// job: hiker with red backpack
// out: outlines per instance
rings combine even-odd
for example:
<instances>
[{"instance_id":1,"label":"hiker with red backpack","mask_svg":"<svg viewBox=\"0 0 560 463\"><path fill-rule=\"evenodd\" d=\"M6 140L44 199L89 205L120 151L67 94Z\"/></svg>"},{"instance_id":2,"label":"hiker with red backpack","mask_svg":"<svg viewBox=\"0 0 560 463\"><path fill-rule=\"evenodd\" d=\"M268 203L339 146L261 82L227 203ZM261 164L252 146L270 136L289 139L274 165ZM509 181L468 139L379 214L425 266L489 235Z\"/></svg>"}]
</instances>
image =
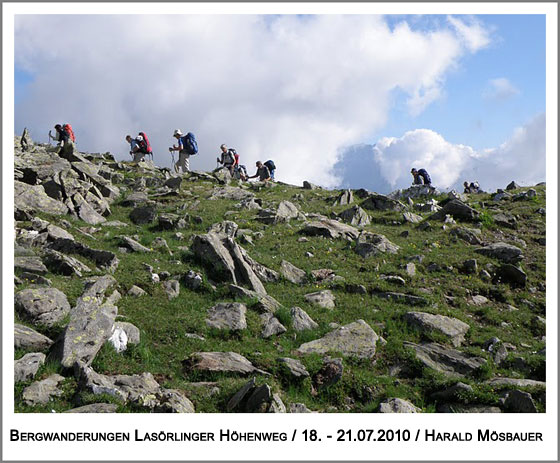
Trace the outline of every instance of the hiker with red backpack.
<instances>
[{"instance_id":1,"label":"hiker with red backpack","mask_svg":"<svg viewBox=\"0 0 560 463\"><path fill-rule=\"evenodd\" d=\"M72 128L70 124L67 123L63 125L57 123L54 127L56 134L53 138L49 130L49 137L58 142L58 146L64 146L70 142L75 143L76 139Z\"/></svg>"},{"instance_id":2,"label":"hiker with red backpack","mask_svg":"<svg viewBox=\"0 0 560 463\"><path fill-rule=\"evenodd\" d=\"M175 172L179 173L179 168L184 172L190 172L189 165L189 157L198 153L198 146L194 134L189 131L185 136L180 129L176 129L173 134L179 143L169 148L169 152L179 151L179 160L174 165Z\"/></svg>"},{"instance_id":3,"label":"hiker with red backpack","mask_svg":"<svg viewBox=\"0 0 560 463\"><path fill-rule=\"evenodd\" d=\"M151 156L153 160L153 154L150 143L147 136L144 132L139 132L139 135L134 139L129 135L126 136L126 140L130 145L130 149L129 153L133 158L133 162L137 163L145 160L144 157L147 156Z\"/></svg>"}]
</instances>

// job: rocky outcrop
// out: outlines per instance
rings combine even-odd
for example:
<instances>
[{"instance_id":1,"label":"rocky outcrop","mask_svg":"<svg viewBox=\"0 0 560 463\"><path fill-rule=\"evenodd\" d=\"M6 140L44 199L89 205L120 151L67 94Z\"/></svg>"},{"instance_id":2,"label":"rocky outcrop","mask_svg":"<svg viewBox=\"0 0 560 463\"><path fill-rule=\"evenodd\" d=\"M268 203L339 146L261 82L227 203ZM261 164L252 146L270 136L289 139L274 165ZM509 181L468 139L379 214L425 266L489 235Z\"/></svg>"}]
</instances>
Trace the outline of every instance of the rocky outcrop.
<instances>
[{"instance_id":1,"label":"rocky outcrop","mask_svg":"<svg viewBox=\"0 0 560 463\"><path fill-rule=\"evenodd\" d=\"M310 330L318 328L318 324L314 321L311 318L304 310L298 307L291 307L290 312L292 319L292 326L295 331L299 331Z\"/></svg>"},{"instance_id":2,"label":"rocky outcrop","mask_svg":"<svg viewBox=\"0 0 560 463\"><path fill-rule=\"evenodd\" d=\"M462 377L473 374L481 367L486 364L486 360L482 358L466 355L461 352L454 349L447 348L437 343L429 343L417 344L405 341L404 345L413 349L416 357L424 366L431 368L448 376L455 376Z\"/></svg>"},{"instance_id":3,"label":"rocky outcrop","mask_svg":"<svg viewBox=\"0 0 560 463\"><path fill-rule=\"evenodd\" d=\"M67 300L66 295L56 288L38 288L25 289L15 294L15 308L21 316L35 323L51 326L61 321L70 311L70 305Z\"/></svg>"},{"instance_id":4,"label":"rocky outcrop","mask_svg":"<svg viewBox=\"0 0 560 463\"><path fill-rule=\"evenodd\" d=\"M359 320L355 322L341 327L331 332L319 339L302 344L296 351L299 355L313 353L325 354L332 351L341 353L346 356L354 356L360 358L371 358L375 355L378 336L370 326L363 320Z\"/></svg>"},{"instance_id":5,"label":"rocky outcrop","mask_svg":"<svg viewBox=\"0 0 560 463\"><path fill-rule=\"evenodd\" d=\"M118 308L105 300L105 293L116 284L116 280L110 275L100 277L95 277L86 282L85 290L72 311L69 323L64 332L56 353L63 366L67 368L73 367L77 361L89 366L102 346L112 335L114 323Z\"/></svg>"},{"instance_id":6,"label":"rocky outcrop","mask_svg":"<svg viewBox=\"0 0 560 463\"><path fill-rule=\"evenodd\" d=\"M455 318L447 317L442 315L438 315L422 312L407 312L404 319L410 324L419 327L421 331L429 332L427 333L434 331L441 334L450 340L451 343L456 347L460 346L464 339L465 335L471 326Z\"/></svg>"},{"instance_id":7,"label":"rocky outcrop","mask_svg":"<svg viewBox=\"0 0 560 463\"><path fill-rule=\"evenodd\" d=\"M406 206L398 200L391 198L387 196L376 194L372 194L361 203L361 207L368 210L377 211L395 211L400 212L406 210Z\"/></svg>"},{"instance_id":8,"label":"rocky outcrop","mask_svg":"<svg viewBox=\"0 0 560 463\"><path fill-rule=\"evenodd\" d=\"M333 293L329 290L325 290L321 291L307 294L304 297L307 302L317 305L324 308L331 309L335 308L335 297Z\"/></svg>"},{"instance_id":9,"label":"rocky outcrop","mask_svg":"<svg viewBox=\"0 0 560 463\"><path fill-rule=\"evenodd\" d=\"M474 222L479 220L480 213L463 202L457 199L454 199L447 202L440 211L437 212L430 216L427 220L445 220L447 215L451 215L454 219L464 221Z\"/></svg>"},{"instance_id":10,"label":"rocky outcrop","mask_svg":"<svg viewBox=\"0 0 560 463\"><path fill-rule=\"evenodd\" d=\"M307 275L306 272L298 268L286 260L282 260L280 268L280 274L289 281L295 284L301 285L305 283L307 279Z\"/></svg>"},{"instance_id":11,"label":"rocky outcrop","mask_svg":"<svg viewBox=\"0 0 560 463\"><path fill-rule=\"evenodd\" d=\"M362 227L370 224L370 217L360 206L354 206L342 212L338 215L344 222L353 226Z\"/></svg>"},{"instance_id":12,"label":"rocky outcrop","mask_svg":"<svg viewBox=\"0 0 560 463\"><path fill-rule=\"evenodd\" d=\"M352 240L357 238L360 232L356 228L336 221L331 219L321 218L320 219L307 223L301 231L302 234L310 236L322 236L328 238L335 239L342 238Z\"/></svg>"},{"instance_id":13,"label":"rocky outcrop","mask_svg":"<svg viewBox=\"0 0 560 463\"><path fill-rule=\"evenodd\" d=\"M368 258L380 254L385 253L396 254L400 248L396 245L387 239L384 235L367 232L363 232L357 237L355 249L356 253L365 258Z\"/></svg>"},{"instance_id":14,"label":"rocky outcrop","mask_svg":"<svg viewBox=\"0 0 560 463\"><path fill-rule=\"evenodd\" d=\"M281 201L278 206L276 211L268 209L261 209L257 215L256 220L271 225L289 222L291 219L304 218L297 208L294 204L288 201Z\"/></svg>"},{"instance_id":15,"label":"rocky outcrop","mask_svg":"<svg viewBox=\"0 0 560 463\"><path fill-rule=\"evenodd\" d=\"M483 247L475 249L475 252L484 255L488 257L495 258L505 263L509 263L514 264L522 260L524 257L521 249L515 246L502 242L498 242Z\"/></svg>"}]
</instances>

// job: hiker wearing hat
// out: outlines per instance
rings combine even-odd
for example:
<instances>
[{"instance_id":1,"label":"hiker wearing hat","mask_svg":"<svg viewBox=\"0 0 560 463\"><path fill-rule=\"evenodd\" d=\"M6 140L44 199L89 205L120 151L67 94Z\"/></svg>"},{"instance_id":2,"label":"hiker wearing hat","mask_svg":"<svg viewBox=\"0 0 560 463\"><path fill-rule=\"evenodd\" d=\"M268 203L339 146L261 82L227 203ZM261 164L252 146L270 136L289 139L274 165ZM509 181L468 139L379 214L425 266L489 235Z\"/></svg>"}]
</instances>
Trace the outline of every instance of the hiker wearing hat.
<instances>
[{"instance_id":1,"label":"hiker wearing hat","mask_svg":"<svg viewBox=\"0 0 560 463\"><path fill-rule=\"evenodd\" d=\"M431 185L431 179L428 173L424 168L417 170L414 168L411 169L411 173L413 176L413 184L416 185Z\"/></svg>"},{"instance_id":2,"label":"hiker wearing hat","mask_svg":"<svg viewBox=\"0 0 560 463\"><path fill-rule=\"evenodd\" d=\"M234 169L238 162L238 157L236 151L232 148L228 149L226 145L222 144L220 147L221 151L221 156L217 159L217 163L221 164L228 169L232 177L234 176Z\"/></svg>"},{"instance_id":3,"label":"hiker wearing hat","mask_svg":"<svg viewBox=\"0 0 560 463\"><path fill-rule=\"evenodd\" d=\"M130 149L129 153L133 158L133 162L137 163L144 160L145 153L141 151L140 144L142 140L142 136L138 136L135 140L130 135L126 135L126 140L130 145Z\"/></svg>"},{"instance_id":4,"label":"hiker wearing hat","mask_svg":"<svg viewBox=\"0 0 560 463\"><path fill-rule=\"evenodd\" d=\"M71 142L75 142L75 137L71 126L68 124L60 125L62 124L56 124L54 127L56 134L54 137L49 130L49 141L52 137L53 140L58 141L58 146L63 146L68 144Z\"/></svg>"},{"instance_id":5,"label":"hiker wearing hat","mask_svg":"<svg viewBox=\"0 0 560 463\"><path fill-rule=\"evenodd\" d=\"M249 179L259 177L259 181L266 182L270 181L271 180L269 168L260 161L256 162L257 171L255 175L246 178L248 178Z\"/></svg>"},{"instance_id":6,"label":"hiker wearing hat","mask_svg":"<svg viewBox=\"0 0 560 463\"><path fill-rule=\"evenodd\" d=\"M190 156L196 154L198 150L197 144L194 136L195 135L189 132L185 136L180 129L176 129L173 134L179 144L169 148L169 152L179 151L179 159L174 166L176 173L181 169L183 173L190 172L189 165L189 160Z\"/></svg>"}]
</instances>

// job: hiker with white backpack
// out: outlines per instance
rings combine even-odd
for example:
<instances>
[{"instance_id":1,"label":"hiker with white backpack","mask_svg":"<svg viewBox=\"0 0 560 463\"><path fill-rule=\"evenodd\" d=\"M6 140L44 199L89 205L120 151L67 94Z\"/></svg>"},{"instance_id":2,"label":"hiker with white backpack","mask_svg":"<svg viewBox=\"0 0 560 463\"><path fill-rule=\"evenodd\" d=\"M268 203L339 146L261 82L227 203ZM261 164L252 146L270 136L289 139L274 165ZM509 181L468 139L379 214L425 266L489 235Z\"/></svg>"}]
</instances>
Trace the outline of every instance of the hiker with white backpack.
<instances>
[{"instance_id":1,"label":"hiker with white backpack","mask_svg":"<svg viewBox=\"0 0 560 463\"><path fill-rule=\"evenodd\" d=\"M179 143L169 148L169 152L179 151L179 160L174 165L175 172L177 172L181 169L183 173L190 172L189 165L189 157L198 153L198 148L194 133L189 132L185 136L180 129L176 129L173 134Z\"/></svg>"}]
</instances>

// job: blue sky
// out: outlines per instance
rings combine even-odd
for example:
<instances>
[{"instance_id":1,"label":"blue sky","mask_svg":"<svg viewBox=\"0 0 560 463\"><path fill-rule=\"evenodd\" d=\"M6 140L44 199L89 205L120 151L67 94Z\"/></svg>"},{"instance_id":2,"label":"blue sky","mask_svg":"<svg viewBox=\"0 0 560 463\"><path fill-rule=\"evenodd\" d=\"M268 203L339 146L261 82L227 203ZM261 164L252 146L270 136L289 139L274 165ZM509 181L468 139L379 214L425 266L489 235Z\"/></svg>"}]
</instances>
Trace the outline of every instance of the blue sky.
<instances>
[{"instance_id":1,"label":"blue sky","mask_svg":"<svg viewBox=\"0 0 560 463\"><path fill-rule=\"evenodd\" d=\"M465 56L458 68L447 75L444 88L445 95L416 117L411 116L406 109L403 92L395 91L395 101L387 125L374 132L368 141L373 144L380 136L401 137L404 132L418 128L428 128L441 134L449 141L456 144L466 144L478 149L495 147L507 140L515 128L521 126L536 114L545 110L545 15L478 15L477 18L490 28L492 40L490 45L474 54ZM520 92L505 99L484 98L484 93L489 81L498 78L507 78ZM433 24L434 18L418 20L411 22L426 27L426 22ZM403 19L411 19L406 16L399 16L388 21L392 25Z\"/></svg>"},{"instance_id":2,"label":"blue sky","mask_svg":"<svg viewBox=\"0 0 560 463\"><path fill-rule=\"evenodd\" d=\"M146 130L154 147L156 164L169 165L167 148L173 141L170 135L175 128L196 132L201 151L194 168L211 169L221 142L235 147L249 169L262 157L275 159L279 179L297 184L305 179L330 187L396 188L408 185L411 162L432 170L435 181L445 189L459 183L467 175L481 175L481 161L494 168L505 159L514 160L500 178L482 178L493 188L520 170L525 176L515 177L520 183L544 180L545 78L545 15L416 15L380 16L358 15L275 15L155 16L75 15L70 23L61 15L16 15L15 114L16 133L27 127L40 142L54 123L71 122L83 151L110 151L123 160L128 154L123 135ZM143 66L151 72L136 73L138 50L143 50ZM176 50L189 50L189 59L176 61ZM531 153L533 165L526 169L527 150Z\"/></svg>"}]
</instances>

